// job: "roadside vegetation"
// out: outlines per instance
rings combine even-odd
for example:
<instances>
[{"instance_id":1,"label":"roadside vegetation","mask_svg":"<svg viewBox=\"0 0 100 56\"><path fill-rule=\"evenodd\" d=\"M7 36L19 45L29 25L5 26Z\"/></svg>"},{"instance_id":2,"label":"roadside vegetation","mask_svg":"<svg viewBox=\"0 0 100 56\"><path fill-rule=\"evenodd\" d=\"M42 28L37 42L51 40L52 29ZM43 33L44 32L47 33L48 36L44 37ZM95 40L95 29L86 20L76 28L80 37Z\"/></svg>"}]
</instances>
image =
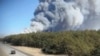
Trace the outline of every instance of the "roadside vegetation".
<instances>
[{"instance_id":1,"label":"roadside vegetation","mask_svg":"<svg viewBox=\"0 0 100 56\"><path fill-rule=\"evenodd\" d=\"M75 31L59 32L43 32L33 33L25 34L13 35L7 36L2 40L5 41L12 44L12 45L23 46L27 46L41 48L44 53L51 54L68 54L70 56L100 56L100 30L98 31L92 31L87 30L83 31Z\"/></svg>"},{"instance_id":2,"label":"roadside vegetation","mask_svg":"<svg viewBox=\"0 0 100 56\"><path fill-rule=\"evenodd\" d=\"M2 39L4 38L0 37L0 41L4 40Z\"/></svg>"}]
</instances>

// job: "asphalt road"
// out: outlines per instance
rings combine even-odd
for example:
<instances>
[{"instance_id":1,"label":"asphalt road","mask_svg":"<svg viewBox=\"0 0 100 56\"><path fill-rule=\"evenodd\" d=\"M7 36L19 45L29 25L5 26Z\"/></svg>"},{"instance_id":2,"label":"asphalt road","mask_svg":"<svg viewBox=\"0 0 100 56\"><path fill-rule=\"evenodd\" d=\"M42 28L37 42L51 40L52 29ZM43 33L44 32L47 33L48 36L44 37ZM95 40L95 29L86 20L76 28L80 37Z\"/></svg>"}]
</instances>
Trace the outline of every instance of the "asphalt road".
<instances>
[{"instance_id":1,"label":"asphalt road","mask_svg":"<svg viewBox=\"0 0 100 56\"><path fill-rule=\"evenodd\" d=\"M1 47L0 48L0 56L7 56L7 54L3 51Z\"/></svg>"},{"instance_id":2,"label":"asphalt road","mask_svg":"<svg viewBox=\"0 0 100 56\"><path fill-rule=\"evenodd\" d=\"M28 56L28 55L21 52L12 48L9 46L0 42L0 56ZM16 52L16 54L11 54L11 50L15 50Z\"/></svg>"}]
</instances>

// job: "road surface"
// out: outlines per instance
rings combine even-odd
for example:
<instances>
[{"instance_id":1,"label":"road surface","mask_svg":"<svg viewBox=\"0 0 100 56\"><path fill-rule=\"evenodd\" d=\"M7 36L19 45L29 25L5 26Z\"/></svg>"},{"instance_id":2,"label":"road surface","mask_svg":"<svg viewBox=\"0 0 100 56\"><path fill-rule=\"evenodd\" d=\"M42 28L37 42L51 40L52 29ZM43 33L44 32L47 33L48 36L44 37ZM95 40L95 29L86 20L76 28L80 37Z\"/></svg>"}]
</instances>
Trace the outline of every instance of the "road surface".
<instances>
[{"instance_id":1,"label":"road surface","mask_svg":"<svg viewBox=\"0 0 100 56\"><path fill-rule=\"evenodd\" d=\"M7 55L0 46L0 56L7 56Z\"/></svg>"},{"instance_id":2,"label":"road surface","mask_svg":"<svg viewBox=\"0 0 100 56\"><path fill-rule=\"evenodd\" d=\"M9 45L4 44L0 42L0 56L30 56L28 55L23 53L10 47ZM15 50L16 52L16 54L10 54L11 52L11 50Z\"/></svg>"}]
</instances>

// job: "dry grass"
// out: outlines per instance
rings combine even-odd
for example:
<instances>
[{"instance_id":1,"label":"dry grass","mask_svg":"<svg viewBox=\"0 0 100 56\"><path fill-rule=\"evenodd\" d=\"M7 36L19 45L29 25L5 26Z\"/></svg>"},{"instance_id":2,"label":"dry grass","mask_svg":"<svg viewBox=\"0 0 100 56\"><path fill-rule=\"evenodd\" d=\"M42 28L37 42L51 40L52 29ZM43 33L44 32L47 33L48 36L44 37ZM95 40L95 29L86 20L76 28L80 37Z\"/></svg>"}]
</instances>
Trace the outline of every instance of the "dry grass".
<instances>
[{"instance_id":1,"label":"dry grass","mask_svg":"<svg viewBox=\"0 0 100 56\"><path fill-rule=\"evenodd\" d=\"M34 56L66 56L64 55L49 55L42 53L41 49L37 48L30 47L20 46L14 46L14 48L26 53L27 53Z\"/></svg>"}]
</instances>

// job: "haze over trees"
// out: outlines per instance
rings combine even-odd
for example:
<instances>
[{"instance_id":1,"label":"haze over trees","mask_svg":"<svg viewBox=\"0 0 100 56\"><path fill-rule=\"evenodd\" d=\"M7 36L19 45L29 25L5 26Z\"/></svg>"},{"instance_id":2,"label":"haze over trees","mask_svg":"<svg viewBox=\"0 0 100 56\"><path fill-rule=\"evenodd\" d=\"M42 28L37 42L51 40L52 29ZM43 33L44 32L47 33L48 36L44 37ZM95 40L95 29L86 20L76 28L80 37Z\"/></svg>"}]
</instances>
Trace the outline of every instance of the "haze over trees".
<instances>
[{"instance_id":1,"label":"haze over trees","mask_svg":"<svg viewBox=\"0 0 100 56\"><path fill-rule=\"evenodd\" d=\"M5 41L12 44L12 45L23 46L27 46L41 48L44 53L51 54L67 54L73 56L71 55L76 56L100 56L100 30L98 31L91 31L88 30L84 31L72 31L62 32L64 31L60 32L43 32L33 33L25 34L13 35L7 36L2 40Z\"/></svg>"}]
</instances>

